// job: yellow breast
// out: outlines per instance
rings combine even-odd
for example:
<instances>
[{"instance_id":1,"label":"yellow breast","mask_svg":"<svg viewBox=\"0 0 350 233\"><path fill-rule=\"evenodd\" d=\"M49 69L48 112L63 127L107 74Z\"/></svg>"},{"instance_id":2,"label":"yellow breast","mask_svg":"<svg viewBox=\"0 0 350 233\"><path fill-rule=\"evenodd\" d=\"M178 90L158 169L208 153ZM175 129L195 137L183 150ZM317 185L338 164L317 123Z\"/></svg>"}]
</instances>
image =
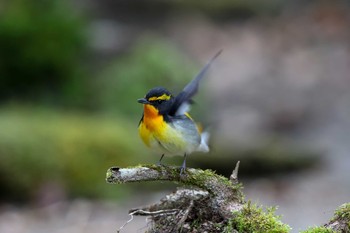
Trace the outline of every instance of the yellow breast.
<instances>
[{"instance_id":1,"label":"yellow breast","mask_svg":"<svg viewBox=\"0 0 350 233\"><path fill-rule=\"evenodd\" d=\"M146 104L144 106L144 113L143 120L140 125L139 128L139 132L140 136L145 144L150 147L151 145L151 141L156 137L161 139L163 137L165 129L167 127L163 117L154 106Z\"/></svg>"},{"instance_id":2,"label":"yellow breast","mask_svg":"<svg viewBox=\"0 0 350 233\"><path fill-rule=\"evenodd\" d=\"M197 145L192 145L192 141L187 139L184 134L184 129L180 127L179 129L165 122L163 116L159 114L158 110L151 105L146 104L144 107L144 115L139 127L139 133L144 143L149 147L155 149L159 152L163 153L167 153L169 155L173 155L182 154L188 151L193 151Z\"/></svg>"}]
</instances>

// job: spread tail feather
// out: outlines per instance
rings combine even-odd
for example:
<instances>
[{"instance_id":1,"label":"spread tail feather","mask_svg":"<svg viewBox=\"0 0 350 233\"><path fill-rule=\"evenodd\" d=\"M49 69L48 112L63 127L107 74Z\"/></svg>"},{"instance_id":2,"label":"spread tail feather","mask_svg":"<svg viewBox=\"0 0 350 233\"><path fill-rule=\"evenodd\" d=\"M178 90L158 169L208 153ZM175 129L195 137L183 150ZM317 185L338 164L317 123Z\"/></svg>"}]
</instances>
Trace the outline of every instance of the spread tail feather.
<instances>
[{"instance_id":1,"label":"spread tail feather","mask_svg":"<svg viewBox=\"0 0 350 233\"><path fill-rule=\"evenodd\" d=\"M205 152L209 152L209 148L208 144L210 135L208 131L207 133L206 131L202 133L201 134L201 142L198 148L198 151Z\"/></svg>"}]
</instances>

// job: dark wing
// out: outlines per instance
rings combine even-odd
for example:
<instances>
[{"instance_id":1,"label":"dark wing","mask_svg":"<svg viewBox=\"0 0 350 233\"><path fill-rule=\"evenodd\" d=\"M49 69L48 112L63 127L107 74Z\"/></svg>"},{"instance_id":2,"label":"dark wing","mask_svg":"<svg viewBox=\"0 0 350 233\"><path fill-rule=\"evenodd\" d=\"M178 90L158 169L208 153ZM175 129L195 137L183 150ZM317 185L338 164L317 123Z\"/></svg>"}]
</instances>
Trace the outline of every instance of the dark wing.
<instances>
[{"instance_id":1,"label":"dark wing","mask_svg":"<svg viewBox=\"0 0 350 233\"><path fill-rule=\"evenodd\" d=\"M197 93L200 80L204 77L210 66L215 59L221 54L222 50L220 50L202 69L199 73L191 82L187 84L184 88L175 98L175 100L170 110L169 115L177 115L180 108L187 109L184 105L190 105L191 99L196 93ZM179 113L183 115L183 112Z\"/></svg>"}]
</instances>

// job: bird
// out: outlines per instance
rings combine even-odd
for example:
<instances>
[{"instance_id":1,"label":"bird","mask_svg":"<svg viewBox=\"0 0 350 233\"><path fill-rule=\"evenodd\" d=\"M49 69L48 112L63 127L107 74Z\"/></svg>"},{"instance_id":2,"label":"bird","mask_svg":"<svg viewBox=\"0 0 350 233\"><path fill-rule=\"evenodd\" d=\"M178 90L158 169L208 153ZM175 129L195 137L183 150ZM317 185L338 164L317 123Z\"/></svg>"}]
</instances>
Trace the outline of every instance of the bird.
<instances>
[{"instance_id":1,"label":"bird","mask_svg":"<svg viewBox=\"0 0 350 233\"><path fill-rule=\"evenodd\" d=\"M213 61L221 54L222 50L215 54L215 55L185 87L179 94L175 96L164 87L155 87L148 91L144 98L137 99L138 103L143 104L143 113L138 126L139 135L146 146L162 155L157 164L162 166L161 162L164 156L183 155L184 159L180 169L180 176L184 174L186 169L186 157L193 152L209 152L208 139L209 141L209 133L202 130L200 125L193 120L189 113L190 107L193 102L192 97L198 92L199 84L207 72Z\"/></svg>"}]
</instances>

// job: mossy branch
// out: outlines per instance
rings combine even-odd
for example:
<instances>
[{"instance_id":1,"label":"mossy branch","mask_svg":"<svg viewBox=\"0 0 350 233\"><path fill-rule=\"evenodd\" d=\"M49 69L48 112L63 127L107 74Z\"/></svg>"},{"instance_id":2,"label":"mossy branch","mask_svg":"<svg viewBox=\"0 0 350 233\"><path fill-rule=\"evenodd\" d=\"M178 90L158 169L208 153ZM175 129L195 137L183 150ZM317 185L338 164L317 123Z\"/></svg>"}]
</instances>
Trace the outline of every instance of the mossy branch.
<instances>
[{"instance_id":1,"label":"mossy branch","mask_svg":"<svg viewBox=\"0 0 350 233\"><path fill-rule=\"evenodd\" d=\"M234 173L236 178L232 178L231 181L224 177L214 173L213 171L190 168L186 169L186 174L180 175L180 167L149 165L140 166L125 168L113 167L108 170L106 179L107 183L116 184L146 181L169 181L179 183L185 185L194 186L206 191L212 196L212 199L219 208L220 209L219 213L223 216L232 216L232 213L240 209L243 202L243 196L241 190L241 186L237 180L238 165Z\"/></svg>"},{"instance_id":2,"label":"mossy branch","mask_svg":"<svg viewBox=\"0 0 350 233\"><path fill-rule=\"evenodd\" d=\"M287 225L281 222L279 216L275 215L274 208L263 208L244 201L243 195L241 189L241 185L238 181L238 168L239 162L231 175L230 180L209 170L205 170L188 168L185 174L181 176L179 167L148 165L143 165L125 168L113 167L107 170L107 174L106 181L111 184L119 184L133 182L156 181L168 181L190 186L189 188L180 188L174 193L168 195L157 203L141 208L130 210L131 219L126 224L132 221L134 215L139 215L148 216L153 220L152 228L147 231L148 233L157 232L227 232L280 232L285 233L289 232L291 228ZM303 232L308 233L350 232L350 204L344 204L336 211L334 216L329 223L319 227L310 228Z\"/></svg>"}]
</instances>

